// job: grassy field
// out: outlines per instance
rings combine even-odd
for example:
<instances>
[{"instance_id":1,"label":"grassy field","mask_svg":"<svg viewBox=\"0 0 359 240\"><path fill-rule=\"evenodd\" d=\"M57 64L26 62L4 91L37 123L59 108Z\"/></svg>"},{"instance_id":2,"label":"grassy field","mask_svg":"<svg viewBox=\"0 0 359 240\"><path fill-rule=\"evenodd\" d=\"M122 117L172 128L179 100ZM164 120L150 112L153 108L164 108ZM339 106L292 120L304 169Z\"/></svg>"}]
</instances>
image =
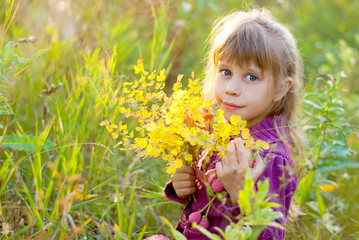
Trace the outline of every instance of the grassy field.
<instances>
[{"instance_id":1,"label":"grassy field","mask_svg":"<svg viewBox=\"0 0 359 240\"><path fill-rule=\"evenodd\" d=\"M159 159L140 159L131 151L120 151L117 145L121 138L113 139L100 122L107 120L117 124L121 121L134 128L133 123L119 114L119 102L124 82L136 78L133 69L138 57L144 59L146 70L167 69L166 90L169 94L178 74L184 74L184 79L189 78L192 72L201 79L203 72L203 60L206 50L205 42L213 21L220 16L236 9L245 10L252 6L263 6L271 10L274 16L287 25L296 37L304 61L306 83L300 125L305 131L308 144L303 159L298 160L302 166L300 187L295 197L304 214L287 225L287 239L359 239L359 200L358 179L359 158L357 152L359 145L358 123L359 119L359 86L357 82L359 75L359 26L358 1L344 0L278 0L236 1L174 0L89 1L61 0L57 1L43 0L31 1L1 0L0 5L0 140L0 239L139 239L159 233L171 236L170 228L159 217L164 216L174 225L180 216L181 206L165 199L162 193L163 187L170 177L165 170L166 163Z\"/></svg>"}]
</instances>

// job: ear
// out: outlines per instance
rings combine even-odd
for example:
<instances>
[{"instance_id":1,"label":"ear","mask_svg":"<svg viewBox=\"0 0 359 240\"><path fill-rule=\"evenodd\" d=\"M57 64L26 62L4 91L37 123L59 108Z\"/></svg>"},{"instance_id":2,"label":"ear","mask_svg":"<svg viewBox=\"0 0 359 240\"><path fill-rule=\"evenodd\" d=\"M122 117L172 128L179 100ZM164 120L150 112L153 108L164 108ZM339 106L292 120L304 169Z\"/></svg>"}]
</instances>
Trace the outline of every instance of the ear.
<instances>
[{"instance_id":1,"label":"ear","mask_svg":"<svg viewBox=\"0 0 359 240\"><path fill-rule=\"evenodd\" d=\"M277 102L281 100L287 93L290 89L292 85L293 81L293 79L291 78L286 78L282 84L277 88L277 92L274 98L274 102Z\"/></svg>"}]
</instances>

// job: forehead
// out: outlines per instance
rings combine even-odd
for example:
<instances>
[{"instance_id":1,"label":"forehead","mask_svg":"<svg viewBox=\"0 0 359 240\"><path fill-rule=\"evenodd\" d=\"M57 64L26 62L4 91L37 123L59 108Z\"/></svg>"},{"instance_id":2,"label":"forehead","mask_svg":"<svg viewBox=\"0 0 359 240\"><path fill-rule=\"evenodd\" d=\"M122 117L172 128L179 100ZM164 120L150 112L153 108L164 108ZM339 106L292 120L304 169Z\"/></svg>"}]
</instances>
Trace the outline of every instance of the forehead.
<instances>
[{"instance_id":1,"label":"forehead","mask_svg":"<svg viewBox=\"0 0 359 240\"><path fill-rule=\"evenodd\" d=\"M274 75L279 71L281 50L274 36L267 31L265 27L253 21L249 21L241 24L235 27L229 26L232 29L224 31L224 34L219 34L216 43L217 41L214 52L214 62L216 66L219 61L238 64L240 66L254 64L262 70L270 70Z\"/></svg>"}]
</instances>

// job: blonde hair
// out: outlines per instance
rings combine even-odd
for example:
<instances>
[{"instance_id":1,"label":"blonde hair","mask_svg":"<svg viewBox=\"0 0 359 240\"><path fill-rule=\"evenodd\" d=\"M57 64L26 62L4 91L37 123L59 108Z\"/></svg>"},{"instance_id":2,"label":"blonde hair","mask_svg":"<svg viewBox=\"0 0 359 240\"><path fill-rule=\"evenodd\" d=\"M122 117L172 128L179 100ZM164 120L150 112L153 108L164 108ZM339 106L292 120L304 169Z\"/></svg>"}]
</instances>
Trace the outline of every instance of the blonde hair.
<instances>
[{"instance_id":1,"label":"blonde hair","mask_svg":"<svg viewBox=\"0 0 359 240\"><path fill-rule=\"evenodd\" d=\"M285 126L292 153L300 154L302 135L300 131L295 128L297 125L297 112L300 99L303 74L302 61L294 38L287 28L276 21L267 9L255 9L248 12L236 11L216 21L213 27L208 40L209 48L206 60L205 76L203 86L205 99L214 101L214 95L213 86L219 60L229 62L235 62L240 66L252 62L259 66L262 70L268 70L272 73L277 88L286 88L285 80L289 78L292 79L291 87L282 99L276 103L269 115L273 117L277 115L283 115L281 126Z\"/></svg>"}]
</instances>

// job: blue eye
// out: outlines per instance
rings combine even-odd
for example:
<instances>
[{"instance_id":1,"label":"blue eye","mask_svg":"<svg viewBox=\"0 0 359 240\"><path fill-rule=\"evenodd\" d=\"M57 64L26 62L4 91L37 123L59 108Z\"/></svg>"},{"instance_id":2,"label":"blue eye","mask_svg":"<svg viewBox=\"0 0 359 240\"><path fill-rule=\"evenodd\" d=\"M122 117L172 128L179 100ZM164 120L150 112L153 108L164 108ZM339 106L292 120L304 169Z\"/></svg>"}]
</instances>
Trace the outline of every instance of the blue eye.
<instances>
[{"instance_id":1,"label":"blue eye","mask_svg":"<svg viewBox=\"0 0 359 240\"><path fill-rule=\"evenodd\" d=\"M249 74L245 76L246 80L251 81L249 82L253 82L259 79L254 75L253 74Z\"/></svg>"},{"instance_id":2,"label":"blue eye","mask_svg":"<svg viewBox=\"0 0 359 240\"><path fill-rule=\"evenodd\" d=\"M222 70L220 71L223 76L230 76L233 74L228 70Z\"/></svg>"}]
</instances>

